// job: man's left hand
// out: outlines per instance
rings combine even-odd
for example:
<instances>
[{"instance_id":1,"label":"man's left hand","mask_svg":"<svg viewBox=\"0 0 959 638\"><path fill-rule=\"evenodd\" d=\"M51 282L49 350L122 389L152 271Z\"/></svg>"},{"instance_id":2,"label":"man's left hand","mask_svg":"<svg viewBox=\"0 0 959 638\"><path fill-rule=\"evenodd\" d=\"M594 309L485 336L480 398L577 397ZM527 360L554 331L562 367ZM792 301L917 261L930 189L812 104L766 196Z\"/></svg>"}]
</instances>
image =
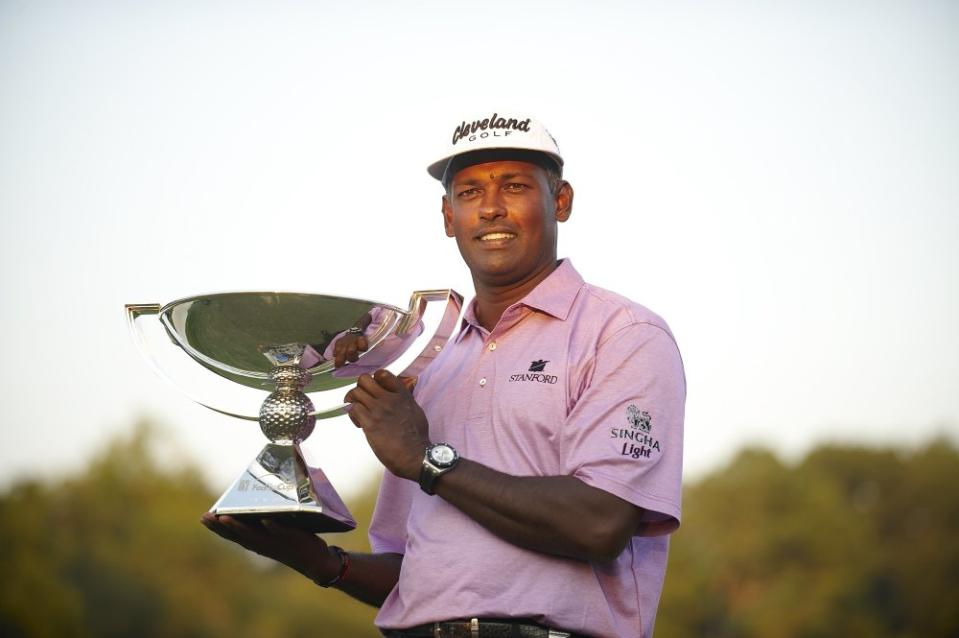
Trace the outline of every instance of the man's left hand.
<instances>
[{"instance_id":1,"label":"man's left hand","mask_svg":"<svg viewBox=\"0 0 959 638\"><path fill-rule=\"evenodd\" d=\"M354 424L362 428L372 450L385 467L398 477L414 480L418 480L425 450L429 443L427 418L402 379L385 370L379 370L372 375L359 376L357 386L346 394L344 401L352 405L348 415Z\"/></svg>"}]
</instances>

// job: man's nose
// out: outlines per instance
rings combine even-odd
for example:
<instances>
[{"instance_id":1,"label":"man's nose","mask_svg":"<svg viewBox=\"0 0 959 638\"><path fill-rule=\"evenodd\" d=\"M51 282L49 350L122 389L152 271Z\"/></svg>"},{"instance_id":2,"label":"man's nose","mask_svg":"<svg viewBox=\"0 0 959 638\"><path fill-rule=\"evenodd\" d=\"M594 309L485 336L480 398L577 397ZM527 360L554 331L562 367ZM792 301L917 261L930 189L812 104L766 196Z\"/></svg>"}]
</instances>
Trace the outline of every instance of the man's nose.
<instances>
[{"instance_id":1,"label":"man's nose","mask_svg":"<svg viewBox=\"0 0 959 638\"><path fill-rule=\"evenodd\" d=\"M506 210L502 201L501 194L498 189L493 188L486 191L483 196L479 209L480 218L487 221L497 218L506 214Z\"/></svg>"}]
</instances>

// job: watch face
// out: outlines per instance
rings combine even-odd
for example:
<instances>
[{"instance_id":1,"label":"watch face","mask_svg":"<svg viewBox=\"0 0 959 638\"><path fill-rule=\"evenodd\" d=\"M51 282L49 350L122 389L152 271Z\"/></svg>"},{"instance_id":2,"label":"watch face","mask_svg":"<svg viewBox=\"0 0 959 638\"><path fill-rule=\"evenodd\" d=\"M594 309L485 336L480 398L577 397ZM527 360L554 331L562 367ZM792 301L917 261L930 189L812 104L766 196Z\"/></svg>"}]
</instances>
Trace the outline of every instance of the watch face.
<instances>
[{"instance_id":1,"label":"watch face","mask_svg":"<svg viewBox=\"0 0 959 638\"><path fill-rule=\"evenodd\" d=\"M451 464L456 458L456 452L452 447L442 444L438 444L430 449L430 460L437 465L442 467Z\"/></svg>"}]
</instances>

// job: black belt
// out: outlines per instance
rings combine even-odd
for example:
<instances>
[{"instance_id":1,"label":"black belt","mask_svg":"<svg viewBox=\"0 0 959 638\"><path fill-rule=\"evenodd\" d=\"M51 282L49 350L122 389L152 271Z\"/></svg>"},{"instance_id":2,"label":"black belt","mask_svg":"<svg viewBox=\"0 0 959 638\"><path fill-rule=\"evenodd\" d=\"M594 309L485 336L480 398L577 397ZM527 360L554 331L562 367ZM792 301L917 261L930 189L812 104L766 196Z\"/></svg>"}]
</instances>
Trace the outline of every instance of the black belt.
<instances>
[{"instance_id":1,"label":"black belt","mask_svg":"<svg viewBox=\"0 0 959 638\"><path fill-rule=\"evenodd\" d=\"M400 630L383 630L385 638L579 638L575 634L545 627L528 621L469 619L431 623Z\"/></svg>"}]
</instances>

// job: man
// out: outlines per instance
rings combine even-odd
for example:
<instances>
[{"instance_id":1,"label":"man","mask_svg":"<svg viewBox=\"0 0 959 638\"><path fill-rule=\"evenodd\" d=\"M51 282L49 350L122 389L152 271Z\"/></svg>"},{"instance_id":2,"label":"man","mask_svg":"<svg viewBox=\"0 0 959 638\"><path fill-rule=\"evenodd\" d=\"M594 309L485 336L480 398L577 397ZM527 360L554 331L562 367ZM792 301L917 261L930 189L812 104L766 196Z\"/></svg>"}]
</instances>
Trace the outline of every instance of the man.
<instances>
[{"instance_id":1,"label":"man","mask_svg":"<svg viewBox=\"0 0 959 638\"><path fill-rule=\"evenodd\" d=\"M685 383L680 355L667 325L652 312L619 296L583 282L568 260L557 261L557 225L570 217L574 191L562 177L563 160L552 136L531 118L494 115L456 125L448 151L427 170L445 186L442 209L446 235L454 238L473 279L476 295L467 310L461 331L419 379L413 392L386 370L363 376L346 397L352 418L386 468L370 533L373 555L349 555L308 534L266 522L261 526L206 514L204 523L219 534L291 566L324 586L331 586L381 608L376 622L386 636L650 636L666 567L667 535L678 527ZM337 363L357 357L341 348Z\"/></svg>"}]
</instances>

